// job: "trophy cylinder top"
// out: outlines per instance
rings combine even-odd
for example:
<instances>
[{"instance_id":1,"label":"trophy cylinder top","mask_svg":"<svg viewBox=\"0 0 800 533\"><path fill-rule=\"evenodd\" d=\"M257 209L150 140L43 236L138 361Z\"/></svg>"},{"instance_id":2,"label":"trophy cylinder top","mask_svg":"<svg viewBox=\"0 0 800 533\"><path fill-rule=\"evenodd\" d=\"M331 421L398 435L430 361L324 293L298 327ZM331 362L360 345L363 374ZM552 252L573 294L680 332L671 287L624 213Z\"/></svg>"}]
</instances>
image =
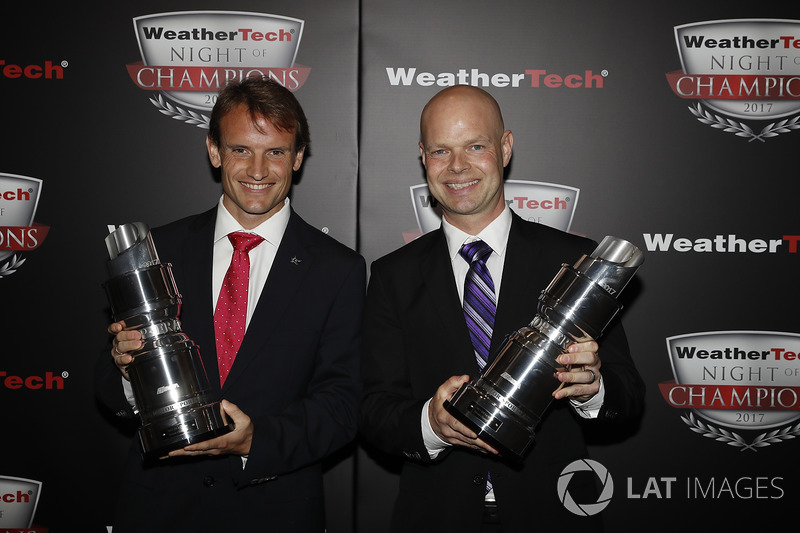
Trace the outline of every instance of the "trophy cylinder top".
<instances>
[{"instance_id":1,"label":"trophy cylinder top","mask_svg":"<svg viewBox=\"0 0 800 533\"><path fill-rule=\"evenodd\" d=\"M582 257L574 266L575 270L592 280L603 288L611 295L616 298L632 278L644 260L644 254L640 249L631 243L622 239L610 236L606 236L590 255Z\"/></svg>"},{"instance_id":2,"label":"trophy cylinder top","mask_svg":"<svg viewBox=\"0 0 800 533\"><path fill-rule=\"evenodd\" d=\"M109 274L113 277L161 263L151 237L149 227L146 223L136 222L122 225L107 236L105 241L109 257L108 265Z\"/></svg>"},{"instance_id":3,"label":"trophy cylinder top","mask_svg":"<svg viewBox=\"0 0 800 533\"><path fill-rule=\"evenodd\" d=\"M644 262L644 255L640 249L631 243L625 240L611 236L606 236L600 243L591 255L610 262L616 263L624 267L638 267Z\"/></svg>"},{"instance_id":4,"label":"trophy cylinder top","mask_svg":"<svg viewBox=\"0 0 800 533\"><path fill-rule=\"evenodd\" d=\"M124 252L140 242L144 241L149 233L149 227L146 223L140 222L135 222L122 225L108 235L105 239L106 246L108 251L109 259L114 259Z\"/></svg>"}]
</instances>

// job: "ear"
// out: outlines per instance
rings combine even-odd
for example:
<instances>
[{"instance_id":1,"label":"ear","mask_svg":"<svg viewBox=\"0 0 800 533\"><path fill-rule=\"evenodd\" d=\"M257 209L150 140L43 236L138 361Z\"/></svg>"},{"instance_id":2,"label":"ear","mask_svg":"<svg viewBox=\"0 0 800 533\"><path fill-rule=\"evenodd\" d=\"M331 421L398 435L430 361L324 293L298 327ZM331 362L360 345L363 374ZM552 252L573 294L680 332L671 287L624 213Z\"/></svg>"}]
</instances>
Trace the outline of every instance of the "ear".
<instances>
[{"instance_id":1,"label":"ear","mask_svg":"<svg viewBox=\"0 0 800 533\"><path fill-rule=\"evenodd\" d=\"M421 140L418 144L420 152L421 159L423 166L426 166L426 154L422 143Z\"/></svg>"},{"instance_id":2,"label":"ear","mask_svg":"<svg viewBox=\"0 0 800 533\"><path fill-rule=\"evenodd\" d=\"M221 165L221 160L219 152L219 148L207 135L206 140L206 144L209 157L211 163L215 168L219 168Z\"/></svg>"},{"instance_id":3,"label":"ear","mask_svg":"<svg viewBox=\"0 0 800 533\"><path fill-rule=\"evenodd\" d=\"M507 166L510 161L512 155L513 149L513 135L510 130L506 130L503 135L501 140L501 144L503 155L503 167Z\"/></svg>"},{"instance_id":4,"label":"ear","mask_svg":"<svg viewBox=\"0 0 800 533\"><path fill-rule=\"evenodd\" d=\"M298 171L301 166L303 161L305 148L302 149L297 151L295 157L293 168L294 171Z\"/></svg>"}]
</instances>

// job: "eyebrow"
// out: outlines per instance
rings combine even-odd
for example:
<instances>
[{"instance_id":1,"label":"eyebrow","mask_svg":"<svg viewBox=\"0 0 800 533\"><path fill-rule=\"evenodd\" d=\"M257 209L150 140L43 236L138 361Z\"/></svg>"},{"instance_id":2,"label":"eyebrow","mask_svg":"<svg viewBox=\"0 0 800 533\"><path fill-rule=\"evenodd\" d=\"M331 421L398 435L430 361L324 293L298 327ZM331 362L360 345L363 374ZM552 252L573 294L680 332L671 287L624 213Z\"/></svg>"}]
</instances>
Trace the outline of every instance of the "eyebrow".
<instances>
[{"instance_id":1,"label":"eyebrow","mask_svg":"<svg viewBox=\"0 0 800 533\"><path fill-rule=\"evenodd\" d=\"M250 146L245 144L223 143L226 149L235 149L242 148L253 152L253 148ZM293 150L292 146L283 145L281 146L272 146L265 149L265 151L270 151L279 150L289 152Z\"/></svg>"},{"instance_id":2,"label":"eyebrow","mask_svg":"<svg viewBox=\"0 0 800 533\"><path fill-rule=\"evenodd\" d=\"M483 136L470 139L465 143L464 142L463 146L472 146L478 144L484 145L492 143L491 138ZM450 146L446 144L437 143L428 145L423 143L426 151L436 150L442 148L447 148Z\"/></svg>"}]
</instances>

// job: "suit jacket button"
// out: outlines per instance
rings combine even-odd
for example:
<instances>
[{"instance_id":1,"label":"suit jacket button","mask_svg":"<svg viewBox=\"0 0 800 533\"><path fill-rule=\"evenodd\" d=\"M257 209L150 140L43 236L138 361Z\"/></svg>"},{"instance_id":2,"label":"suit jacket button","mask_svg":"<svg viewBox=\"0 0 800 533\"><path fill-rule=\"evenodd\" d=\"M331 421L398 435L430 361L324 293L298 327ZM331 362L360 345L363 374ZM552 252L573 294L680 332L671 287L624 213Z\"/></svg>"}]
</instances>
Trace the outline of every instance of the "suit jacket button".
<instances>
[{"instance_id":1,"label":"suit jacket button","mask_svg":"<svg viewBox=\"0 0 800 533\"><path fill-rule=\"evenodd\" d=\"M207 487L211 487L215 484L215 480L213 476L207 476L203 478L203 485Z\"/></svg>"},{"instance_id":2,"label":"suit jacket button","mask_svg":"<svg viewBox=\"0 0 800 533\"><path fill-rule=\"evenodd\" d=\"M480 475L475 475L473 478L473 483L480 486L485 485L486 481L486 480L485 476L478 474Z\"/></svg>"}]
</instances>

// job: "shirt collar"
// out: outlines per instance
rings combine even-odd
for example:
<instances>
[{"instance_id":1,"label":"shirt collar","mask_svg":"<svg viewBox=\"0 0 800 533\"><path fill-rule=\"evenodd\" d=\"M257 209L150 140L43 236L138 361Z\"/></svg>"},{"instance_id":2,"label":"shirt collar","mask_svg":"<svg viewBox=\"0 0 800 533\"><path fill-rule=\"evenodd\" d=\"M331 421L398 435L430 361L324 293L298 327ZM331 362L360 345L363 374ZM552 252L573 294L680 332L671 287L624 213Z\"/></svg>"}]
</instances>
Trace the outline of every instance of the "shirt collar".
<instances>
[{"instance_id":1,"label":"shirt collar","mask_svg":"<svg viewBox=\"0 0 800 533\"><path fill-rule=\"evenodd\" d=\"M218 203L216 220L214 234L214 241L215 243L224 238L229 234L234 232L241 231L257 234L276 247L279 245L288 223L290 216L290 201L288 197L284 200L284 204L280 210L261 224L251 230L247 230L243 229L240 223L234 218L223 204L223 197L221 197Z\"/></svg>"},{"instance_id":2,"label":"shirt collar","mask_svg":"<svg viewBox=\"0 0 800 533\"><path fill-rule=\"evenodd\" d=\"M442 221L442 228L447 242L448 250L451 261L453 261L458 254L463 244L480 239L487 243L492 248L493 252L501 256L504 256L510 230L512 219L511 209L507 205L500 214L476 236L472 236L449 223L443 216Z\"/></svg>"}]
</instances>

